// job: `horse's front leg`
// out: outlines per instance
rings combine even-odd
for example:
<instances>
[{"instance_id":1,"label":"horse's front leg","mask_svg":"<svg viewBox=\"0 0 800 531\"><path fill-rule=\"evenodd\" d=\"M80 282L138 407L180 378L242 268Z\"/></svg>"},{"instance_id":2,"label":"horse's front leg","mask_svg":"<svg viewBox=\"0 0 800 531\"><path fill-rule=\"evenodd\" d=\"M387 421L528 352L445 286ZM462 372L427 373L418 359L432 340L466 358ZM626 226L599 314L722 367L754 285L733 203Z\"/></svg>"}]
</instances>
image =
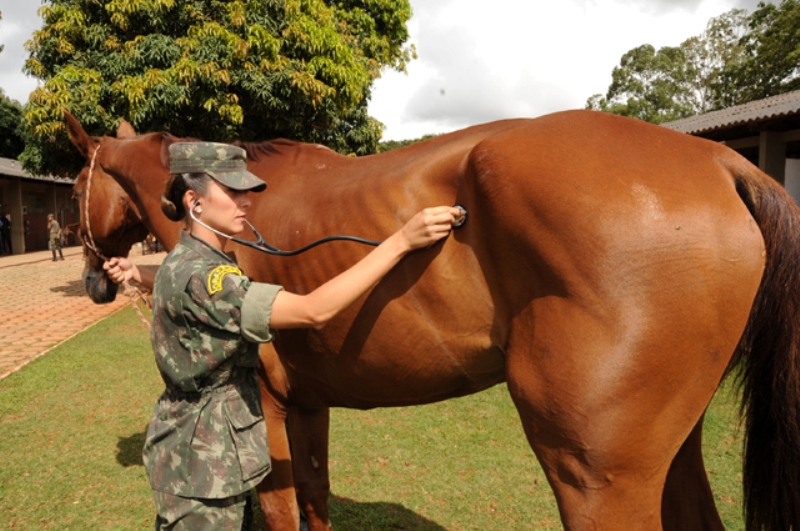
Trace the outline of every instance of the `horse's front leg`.
<instances>
[{"instance_id":1,"label":"horse's front leg","mask_svg":"<svg viewBox=\"0 0 800 531\"><path fill-rule=\"evenodd\" d=\"M307 519L309 531L331 531L328 508L328 500L330 488L328 460L330 415L329 408L305 409L292 407L289 412L288 427L292 448L293 459L292 461L298 501Z\"/></svg>"},{"instance_id":2,"label":"horse's front leg","mask_svg":"<svg viewBox=\"0 0 800 531\"><path fill-rule=\"evenodd\" d=\"M285 380L273 348L269 344L262 346L261 355L263 365L259 370L259 382L261 390L262 406L266 422L270 453L272 464L272 472L257 486L261 508L265 518L267 529L271 531L298 531L300 527L299 509L294 486L291 451L286 428L287 411L286 406Z\"/></svg>"}]
</instances>

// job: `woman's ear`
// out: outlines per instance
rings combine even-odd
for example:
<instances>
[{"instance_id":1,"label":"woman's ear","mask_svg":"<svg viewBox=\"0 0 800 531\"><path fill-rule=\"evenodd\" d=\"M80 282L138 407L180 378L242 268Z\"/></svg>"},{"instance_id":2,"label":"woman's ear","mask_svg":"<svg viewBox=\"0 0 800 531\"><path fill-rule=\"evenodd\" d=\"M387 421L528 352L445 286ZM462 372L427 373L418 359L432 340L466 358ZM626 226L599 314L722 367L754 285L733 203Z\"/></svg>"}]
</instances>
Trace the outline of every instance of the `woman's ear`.
<instances>
[{"instance_id":1,"label":"woman's ear","mask_svg":"<svg viewBox=\"0 0 800 531\"><path fill-rule=\"evenodd\" d=\"M192 209L197 205L199 201L199 197L194 190L188 190L184 195L183 199L185 208L188 213Z\"/></svg>"}]
</instances>

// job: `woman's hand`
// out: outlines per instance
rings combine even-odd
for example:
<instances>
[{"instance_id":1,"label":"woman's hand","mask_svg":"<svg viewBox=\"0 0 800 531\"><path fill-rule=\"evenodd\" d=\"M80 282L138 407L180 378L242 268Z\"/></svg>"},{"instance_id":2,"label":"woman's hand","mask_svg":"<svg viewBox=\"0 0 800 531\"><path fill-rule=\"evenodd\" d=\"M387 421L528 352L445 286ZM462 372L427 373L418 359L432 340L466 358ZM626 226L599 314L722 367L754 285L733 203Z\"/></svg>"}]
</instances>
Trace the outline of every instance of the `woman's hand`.
<instances>
[{"instance_id":1,"label":"woman's hand","mask_svg":"<svg viewBox=\"0 0 800 531\"><path fill-rule=\"evenodd\" d=\"M138 281L137 268L131 261L126 258L118 257L114 257L103 264L103 268L106 272L108 276L114 283L119 284L125 281L136 280Z\"/></svg>"},{"instance_id":2,"label":"woman's hand","mask_svg":"<svg viewBox=\"0 0 800 531\"><path fill-rule=\"evenodd\" d=\"M466 214L460 207L440 206L425 209L414 216L402 227L398 233L410 250L428 247L449 234L456 219Z\"/></svg>"}]
</instances>

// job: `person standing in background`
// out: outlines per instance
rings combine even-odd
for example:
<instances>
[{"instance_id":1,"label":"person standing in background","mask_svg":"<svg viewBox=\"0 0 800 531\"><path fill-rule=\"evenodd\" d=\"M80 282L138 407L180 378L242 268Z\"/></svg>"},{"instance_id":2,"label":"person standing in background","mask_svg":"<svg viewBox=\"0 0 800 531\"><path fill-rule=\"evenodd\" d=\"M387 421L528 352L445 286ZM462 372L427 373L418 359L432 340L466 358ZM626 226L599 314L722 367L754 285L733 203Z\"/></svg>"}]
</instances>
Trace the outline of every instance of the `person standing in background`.
<instances>
[{"instance_id":1,"label":"person standing in background","mask_svg":"<svg viewBox=\"0 0 800 531\"><path fill-rule=\"evenodd\" d=\"M62 232L59 224L55 219L52 213L48 215L48 223L50 247L53 255L53 261L57 261L56 250L57 250L61 260L64 260L61 244Z\"/></svg>"},{"instance_id":2,"label":"person standing in background","mask_svg":"<svg viewBox=\"0 0 800 531\"><path fill-rule=\"evenodd\" d=\"M5 238L3 236L6 227L7 221L4 216L0 215L0 255L6 254ZM9 247L9 255L10 253L10 245Z\"/></svg>"},{"instance_id":3,"label":"person standing in background","mask_svg":"<svg viewBox=\"0 0 800 531\"><path fill-rule=\"evenodd\" d=\"M1 231L0 229L0 239L3 239L5 249L8 254L12 254L13 252L11 240L11 226L12 226L10 214L6 214L3 221L3 226Z\"/></svg>"}]
</instances>

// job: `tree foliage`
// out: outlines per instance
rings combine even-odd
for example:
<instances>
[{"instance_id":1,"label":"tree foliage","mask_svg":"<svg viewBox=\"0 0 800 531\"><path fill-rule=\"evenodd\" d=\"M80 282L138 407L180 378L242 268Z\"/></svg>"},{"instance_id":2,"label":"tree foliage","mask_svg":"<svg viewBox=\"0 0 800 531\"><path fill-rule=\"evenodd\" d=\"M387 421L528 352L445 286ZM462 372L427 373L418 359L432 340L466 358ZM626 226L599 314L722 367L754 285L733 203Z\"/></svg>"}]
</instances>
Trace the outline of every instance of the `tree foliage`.
<instances>
[{"instance_id":1,"label":"tree foliage","mask_svg":"<svg viewBox=\"0 0 800 531\"><path fill-rule=\"evenodd\" d=\"M613 68L612 81L605 98L599 95L591 96L586 107L658 123L673 120L692 114L692 108L685 89L688 79L694 74L691 66L687 63L685 51L679 47L665 47L656 51L653 46L646 44L629 51L621 57L620 66Z\"/></svg>"},{"instance_id":2,"label":"tree foliage","mask_svg":"<svg viewBox=\"0 0 800 531\"><path fill-rule=\"evenodd\" d=\"M381 141L378 146L378 152L384 152L414 144L423 141L439 136L438 134L427 134L415 139L397 140L393 140Z\"/></svg>"},{"instance_id":3,"label":"tree foliage","mask_svg":"<svg viewBox=\"0 0 800 531\"><path fill-rule=\"evenodd\" d=\"M24 147L24 143L18 132L18 128L21 120L21 106L15 101L8 98L0 87L0 157L16 159L20 154ZM4 50L4 45L0 44L0 52ZM0 20L2 20L2 13L0 13Z\"/></svg>"},{"instance_id":4,"label":"tree foliage","mask_svg":"<svg viewBox=\"0 0 800 531\"><path fill-rule=\"evenodd\" d=\"M758 9L748 18L749 31L741 38L740 45L745 53L740 61L728 63L722 75L726 105L735 105L795 90L800 89L800 0L784 0L778 5L760 2Z\"/></svg>"},{"instance_id":5,"label":"tree foliage","mask_svg":"<svg viewBox=\"0 0 800 531\"><path fill-rule=\"evenodd\" d=\"M30 55L24 70L45 83L31 95L24 112L27 147L21 161L29 171L73 174L81 164L68 142L62 115L65 109L76 115L91 134L103 134L114 129L122 117L140 131L168 130L174 134L219 141L254 140L282 137L321 143L344 153L374 153L383 127L366 112L372 84L385 67L403 70L414 51L404 45L408 37L406 24L411 14L408 0L144 0L51 0L39 10L45 24L27 45Z\"/></svg>"},{"instance_id":6,"label":"tree foliage","mask_svg":"<svg viewBox=\"0 0 800 531\"><path fill-rule=\"evenodd\" d=\"M688 39L680 45L685 52L687 61L691 66L693 74L687 87L690 93L688 97L691 102L695 114L702 113L721 108L726 106L727 90L723 75L726 69L742 61L744 57L744 46L741 40L747 35L749 22L747 11L743 9L733 9L710 20L703 34Z\"/></svg>"},{"instance_id":7,"label":"tree foliage","mask_svg":"<svg viewBox=\"0 0 800 531\"><path fill-rule=\"evenodd\" d=\"M605 96L597 94L588 99L587 108L633 117L656 123L669 121L719 108L726 104L728 88L723 73L730 67L741 62L745 54L742 40L747 33L749 19L745 10L734 9L710 20L705 30L701 35L687 39L677 47L665 47L658 50L647 44L635 48L626 53L612 73L612 82Z\"/></svg>"},{"instance_id":8,"label":"tree foliage","mask_svg":"<svg viewBox=\"0 0 800 531\"><path fill-rule=\"evenodd\" d=\"M22 118L22 108L19 103L7 97L0 88L0 157L17 159L24 149L24 143L18 131L19 126Z\"/></svg>"}]
</instances>

